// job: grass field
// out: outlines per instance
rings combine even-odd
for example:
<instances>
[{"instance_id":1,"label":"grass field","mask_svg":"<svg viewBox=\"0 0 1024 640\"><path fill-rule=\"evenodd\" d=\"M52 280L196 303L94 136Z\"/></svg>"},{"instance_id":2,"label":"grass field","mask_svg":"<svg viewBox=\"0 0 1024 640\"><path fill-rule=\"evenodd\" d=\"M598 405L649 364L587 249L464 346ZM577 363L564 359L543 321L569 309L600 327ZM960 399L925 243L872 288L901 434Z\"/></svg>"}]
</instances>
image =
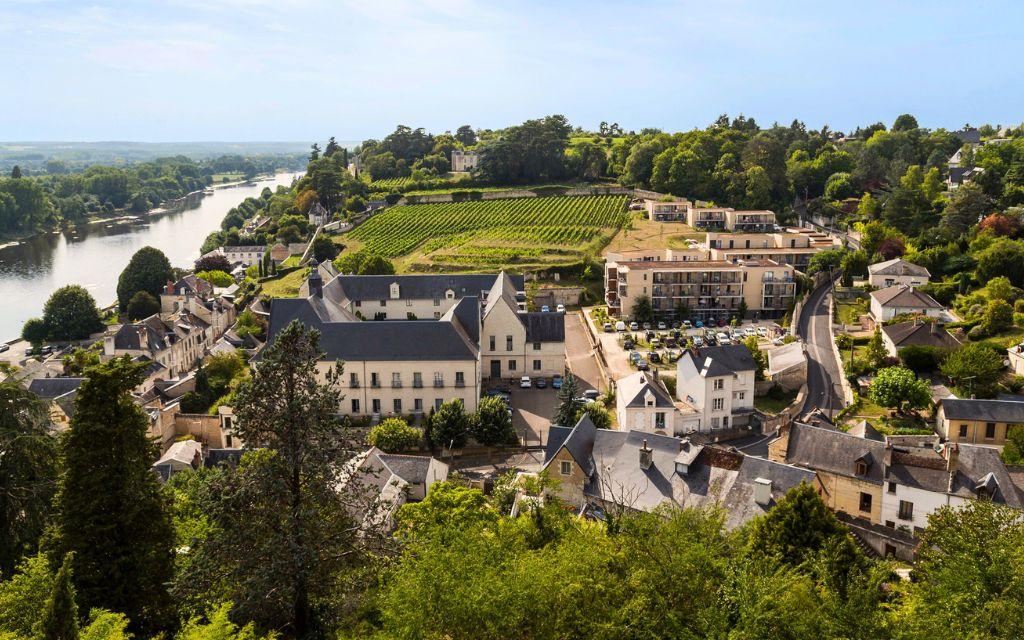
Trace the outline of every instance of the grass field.
<instances>
[{"instance_id":1,"label":"grass field","mask_svg":"<svg viewBox=\"0 0 1024 640\"><path fill-rule=\"evenodd\" d=\"M296 297L302 284L308 275L310 269L302 268L288 273L278 278L272 280L268 280L261 283L261 294L266 295L272 298L291 297Z\"/></svg>"},{"instance_id":2,"label":"grass field","mask_svg":"<svg viewBox=\"0 0 1024 640\"><path fill-rule=\"evenodd\" d=\"M212 184L217 184L227 182L233 182L242 180L245 176L245 174L241 172L231 172L229 173L216 173L211 176Z\"/></svg>"},{"instance_id":3,"label":"grass field","mask_svg":"<svg viewBox=\"0 0 1024 640\"><path fill-rule=\"evenodd\" d=\"M626 196L588 196L514 199L400 206L385 210L340 239L351 250L363 249L397 260L397 266L403 270L420 270L429 269L455 271L485 269L510 265L539 268L576 262L586 255L595 255L621 227L626 218Z\"/></svg>"},{"instance_id":4,"label":"grass field","mask_svg":"<svg viewBox=\"0 0 1024 640\"><path fill-rule=\"evenodd\" d=\"M687 225L682 223L666 223L654 221L642 216L642 212L632 211L631 224L617 235L608 247L608 251L621 251L663 249L669 248L680 249L687 247L686 239L704 240L705 234L695 231Z\"/></svg>"}]
</instances>

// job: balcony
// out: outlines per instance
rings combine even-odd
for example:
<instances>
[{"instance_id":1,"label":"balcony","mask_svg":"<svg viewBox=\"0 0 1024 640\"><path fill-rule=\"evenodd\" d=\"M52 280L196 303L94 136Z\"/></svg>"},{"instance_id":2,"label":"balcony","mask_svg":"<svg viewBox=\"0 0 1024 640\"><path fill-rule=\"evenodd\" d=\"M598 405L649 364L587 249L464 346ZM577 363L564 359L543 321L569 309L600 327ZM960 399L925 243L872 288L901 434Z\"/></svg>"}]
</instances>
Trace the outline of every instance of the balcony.
<instances>
[{"instance_id":1,"label":"balcony","mask_svg":"<svg viewBox=\"0 0 1024 640\"><path fill-rule=\"evenodd\" d=\"M435 379L433 382L433 387L436 388L442 388L444 387L444 383L443 379Z\"/></svg>"},{"instance_id":2,"label":"balcony","mask_svg":"<svg viewBox=\"0 0 1024 640\"><path fill-rule=\"evenodd\" d=\"M391 386L391 388L402 388L402 386L403 386L401 381L392 381Z\"/></svg>"},{"instance_id":3,"label":"balcony","mask_svg":"<svg viewBox=\"0 0 1024 640\"><path fill-rule=\"evenodd\" d=\"M415 380L414 379L412 387L418 389L423 388L423 384L421 380Z\"/></svg>"},{"instance_id":4,"label":"balcony","mask_svg":"<svg viewBox=\"0 0 1024 640\"><path fill-rule=\"evenodd\" d=\"M358 380L350 380L349 384L349 388L356 389L360 388L360 384Z\"/></svg>"},{"instance_id":5,"label":"balcony","mask_svg":"<svg viewBox=\"0 0 1024 640\"><path fill-rule=\"evenodd\" d=\"M371 381L371 388L377 389L381 388L381 385L379 381Z\"/></svg>"}]
</instances>

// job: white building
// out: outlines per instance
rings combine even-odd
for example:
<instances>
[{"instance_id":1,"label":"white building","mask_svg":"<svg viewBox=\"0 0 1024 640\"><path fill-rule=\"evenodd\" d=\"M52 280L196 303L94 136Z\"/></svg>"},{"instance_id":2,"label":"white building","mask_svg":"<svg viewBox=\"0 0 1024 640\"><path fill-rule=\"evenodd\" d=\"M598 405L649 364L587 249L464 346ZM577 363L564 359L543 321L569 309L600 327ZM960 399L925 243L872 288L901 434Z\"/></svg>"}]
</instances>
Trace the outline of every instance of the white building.
<instances>
[{"instance_id":1,"label":"white building","mask_svg":"<svg viewBox=\"0 0 1024 640\"><path fill-rule=\"evenodd\" d=\"M698 431L705 432L748 425L753 412L756 365L748 349L743 345L728 345L688 350L684 352L677 364L677 398L695 409L700 418Z\"/></svg>"},{"instance_id":2,"label":"white building","mask_svg":"<svg viewBox=\"0 0 1024 640\"><path fill-rule=\"evenodd\" d=\"M868 266L868 281L871 286L880 289L900 285L915 287L922 286L928 283L931 273L925 268L906 261L900 258L894 259L873 264Z\"/></svg>"},{"instance_id":3,"label":"white building","mask_svg":"<svg viewBox=\"0 0 1024 640\"><path fill-rule=\"evenodd\" d=\"M615 392L618 429L643 431L671 435L682 435L699 429L700 417L692 407L673 399L656 374L641 371L616 381Z\"/></svg>"},{"instance_id":4,"label":"white building","mask_svg":"<svg viewBox=\"0 0 1024 640\"><path fill-rule=\"evenodd\" d=\"M871 299L870 308L871 314L877 322L885 322L899 315L908 314L918 314L934 318L941 318L945 308L930 296L906 285L897 285L888 288L872 291L870 295Z\"/></svg>"},{"instance_id":5,"label":"white building","mask_svg":"<svg viewBox=\"0 0 1024 640\"><path fill-rule=\"evenodd\" d=\"M475 169L480 158L480 154L475 151L456 150L452 150L451 161L451 170L454 172L468 172Z\"/></svg>"}]
</instances>

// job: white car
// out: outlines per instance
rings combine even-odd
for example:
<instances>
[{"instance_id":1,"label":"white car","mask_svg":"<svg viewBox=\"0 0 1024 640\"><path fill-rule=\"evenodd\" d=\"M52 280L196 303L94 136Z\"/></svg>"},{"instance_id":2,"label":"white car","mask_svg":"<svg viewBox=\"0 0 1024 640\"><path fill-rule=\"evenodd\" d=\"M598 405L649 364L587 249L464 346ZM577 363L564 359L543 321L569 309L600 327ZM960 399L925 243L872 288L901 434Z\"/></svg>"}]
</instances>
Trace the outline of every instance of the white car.
<instances>
[{"instance_id":1,"label":"white car","mask_svg":"<svg viewBox=\"0 0 1024 640\"><path fill-rule=\"evenodd\" d=\"M724 332L719 332L716 336L717 342L721 345L727 345L731 344L731 340L728 334Z\"/></svg>"},{"instance_id":2,"label":"white car","mask_svg":"<svg viewBox=\"0 0 1024 640\"><path fill-rule=\"evenodd\" d=\"M685 320L682 322L682 326L686 329L690 329L692 326L692 324L690 320Z\"/></svg>"},{"instance_id":3,"label":"white car","mask_svg":"<svg viewBox=\"0 0 1024 640\"><path fill-rule=\"evenodd\" d=\"M528 376L523 376L520 381L520 388L527 389L532 388L532 379Z\"/></svg>"},{"instance_id":4,"label":"white car","mask_svg":"<svg viewBox=\"0 0 1024 640\"><path fill-rule=\"evenodd\" d=\"M556 308L556 312L564 313L566 309L564 305L562 304L558 304Z\"/></svg>"},{"instance_id":5,"label":"white car","mask_svg":"<svg viewBox=\"0 0 1024 640\"><path fill-rule=\"evenodd\" d=\"M744 334L748 337L757 335L757 333L754 328L750 327L749 327L744 330Z\"/></svg>"},{"instance_id":6,"label":"white car","mask_svg":"<svg viewBox=\"0 0 1024 640\"><path fill-rule=\"evenodd\" d=\"M657 325L657 329L662 331L667 329L667 325L663 322L659 322Z\"/></svg>"},{"instance_id":7,"label":"white car","mask_svg":"<svg viewBox=\"0 0 1024 640\"><path fill-rule=\"evenodd\" d=\"M767 337L767 329L764 327L759 327L756 331L757 335L761 337Z\"/></svg>"},{"instance_id":8,"label":"white car","mask_svg":"<svg viewBox=\"0 0 1024 640\"><path fill-rule=\"evenodd\" d=\"M626 324L622 321L618 321L615 326L615 330L618 332L622 332L626 331Z\"/></svg>"},{"instance_id":9,"label":"white car","mask_svg":"<svg viewBox=\"0 0 1024 640\"><path fill-rule=\"evenodd\" d=\"M702 347L704 344L704 340L699 336L694 336L693 339L693 343L695 347Z\"/></svg>"},{"instance_id":10,"label":"white car","mask_svg":"<svg viewBox=\"0 0 1024 640\"><path fill-rule=\"evenodd\" d=\"M638 331L639 327L638 323L634 321L629 324L629 329L632 331Z\"/></svg>"}]
</instances>

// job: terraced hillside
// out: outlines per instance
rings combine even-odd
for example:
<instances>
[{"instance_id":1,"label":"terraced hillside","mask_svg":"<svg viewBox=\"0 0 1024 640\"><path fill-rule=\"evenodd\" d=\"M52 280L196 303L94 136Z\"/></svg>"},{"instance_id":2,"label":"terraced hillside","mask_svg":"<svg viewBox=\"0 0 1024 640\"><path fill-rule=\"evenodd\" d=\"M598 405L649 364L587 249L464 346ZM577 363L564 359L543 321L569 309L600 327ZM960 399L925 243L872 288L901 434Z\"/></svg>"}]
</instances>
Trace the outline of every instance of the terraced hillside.
<instances>
[{"instance_id":1,"label":"terraced hillside","mask_svg":"<svg viewBox=\"0 0 1024 640\"><path fill-rule=\"evenodd\" d=\"M404 270L472 270L500 266L543 267L576 262L586 255L598 252L623 225L627 217L627 197L620 195L602 195L512 199L398 206L378 214L347 235L342 241L353 249L364 249L395 259Z\"/></svg>"}]
</instances>

